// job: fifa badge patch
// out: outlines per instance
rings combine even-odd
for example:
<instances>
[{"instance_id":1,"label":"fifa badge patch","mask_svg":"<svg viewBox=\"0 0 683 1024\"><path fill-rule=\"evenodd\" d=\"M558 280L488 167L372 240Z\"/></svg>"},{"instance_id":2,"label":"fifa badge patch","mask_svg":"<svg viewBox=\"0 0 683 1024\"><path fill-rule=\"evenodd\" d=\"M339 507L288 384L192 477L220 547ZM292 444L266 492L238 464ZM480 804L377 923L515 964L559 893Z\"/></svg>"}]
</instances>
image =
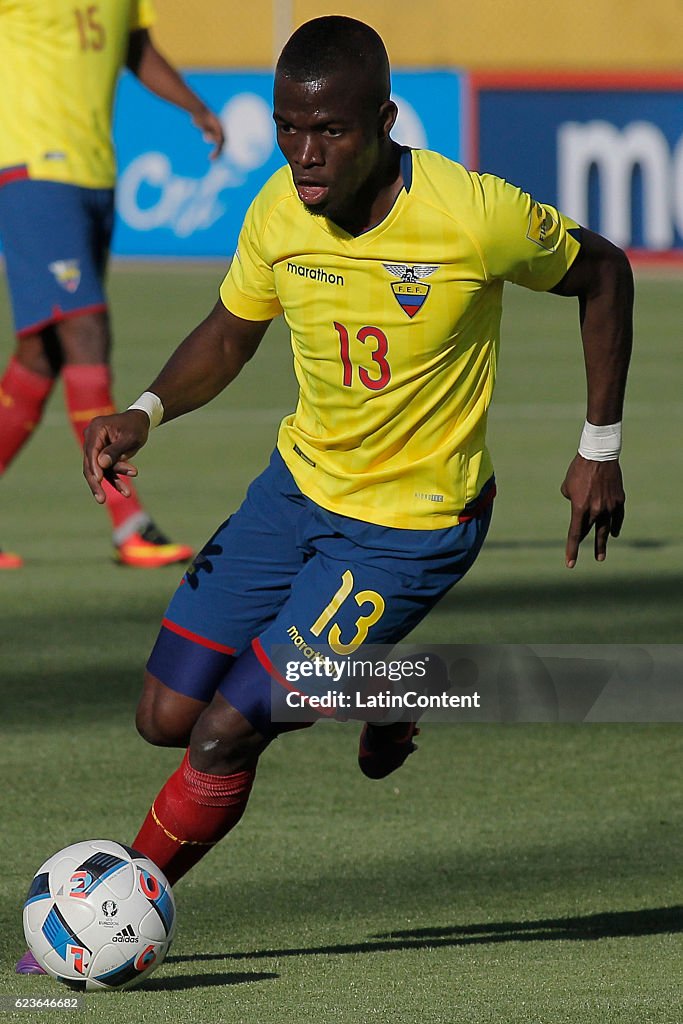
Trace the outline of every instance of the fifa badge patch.
<instances>
[{"instance_id":1,"label":"fifa badge patch","mask_svg":"<svg viewBox=\"0 0 683 1024\"><path fill-rule=\"evenodd\" d=\"M430 285L422 283L421 279L429 276L439 269L439 265L417 265L389 264L383 263L384 267L391 275L401 280L391 283L392 290L399 304L408 317L413 318L420 310L426 301L431 287Z\"/></svg>"},{"instance_id":2,"label":"fifa badge patch","mask_svg":"<svg viewBox=\"0 0 683 1024\"><path fill-rule=\"evenodd\" d=\"M530 215L527 238L545 250L552 252L556 249L559 239L559 221L548 208L534 201Z\"/></svg>"},{"instance_id":3,"label":"fifa badge patch","mask_svg":"<svg viewBox=\"0 0 683 1024\"><path fill-rule=\"evenodd\" d=\"M71 260L60 260L49 263L48 268L53 275L60 286L70 293L75 293L80 283L81 277L80 265L78 260L75 259Z\"/></svg>"}]
</instances>

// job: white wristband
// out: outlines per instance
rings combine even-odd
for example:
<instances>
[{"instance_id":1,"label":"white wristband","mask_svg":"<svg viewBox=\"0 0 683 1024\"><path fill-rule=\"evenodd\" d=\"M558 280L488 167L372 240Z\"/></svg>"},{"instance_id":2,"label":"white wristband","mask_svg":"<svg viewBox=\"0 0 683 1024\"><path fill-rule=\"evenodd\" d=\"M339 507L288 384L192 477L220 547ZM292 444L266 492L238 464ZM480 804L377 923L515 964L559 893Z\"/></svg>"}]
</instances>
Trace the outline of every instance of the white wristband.
<instances>
[{"instance_id":1,"label":"white wristband","mask_svg":"<svg viewBox=\"0 0 683 1024\"><path fill-rule=\"evenodd\" d=\"M144 411L148 415L150 422L150 429L158 426L162 421L164 414L164 408L159 396L146 390L133 404L129 406L127 411L134 410Z\"/></svg>"},{"instance_id":2,"label":"white wristband","mask_svg":"<svg viewBox=\"0 0 683 1024\"><path fill-rule=\"evenodd\" d=\"M598 426L585 421L578 449L579 454L585 459L593 461L613 461L618 459L621 451L622 443L622 425L621 421L615 424Z\"/></svg>"}]
</instances>

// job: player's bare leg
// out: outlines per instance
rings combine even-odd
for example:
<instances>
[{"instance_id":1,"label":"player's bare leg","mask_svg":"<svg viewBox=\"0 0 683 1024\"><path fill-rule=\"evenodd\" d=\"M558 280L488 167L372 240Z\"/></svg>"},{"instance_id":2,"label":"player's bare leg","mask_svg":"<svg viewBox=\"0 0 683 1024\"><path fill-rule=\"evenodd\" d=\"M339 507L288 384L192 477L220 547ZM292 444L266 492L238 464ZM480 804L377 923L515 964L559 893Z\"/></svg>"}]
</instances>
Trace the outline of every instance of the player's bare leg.
<instances>
[{"instance_id":1,"label":"player's bare leg","mask_svg":"<svg viewBox=\"0 0 683 1024\"><path fill-rule=\"evenodd\" d=\"M155 862L173 885L222 838L237 825L246 807L254 780L258 758L271 740L258 733L245 717L217 693L210 704L200 715L192 732L189 748L180 766L160 791L132 845Z\"/></svg>"},{"instance_id":2,"label":"player's bare leg","mask_svg":"<svg viewBox=\"0 0 683 1024\"><path fill-rule=\"evenodd\" d=\"M226 776L239 771L255 770L259 757L271 741L258 733L248 720L223 697L219 691L199 718L191 736L190 747L190 761L197 770L214 776Z\"/></svg>"},{"instance_id":3,"label":"player's bare leg","mask_svg":"<svg viewBox=\"0 0 683 1024\"><path fill-rule=\"evenodd\" d=\"M187 748L192 731L208 702L200 700L172 690L149 672L145 672L143 688L136 712L136 727L141 736L152 745L161 746Z\"/></svg>"},{"instance_id":4,"label":"player's bare leg","mask_svg":"<svg viewBox=\"0 0 683 1024\"><path fill-rule=\"evenodd\" d=\"M109 364L111 348L111 336L108 312L106 311L91 313L85 313L62 320L55 327L65 365L98 365Z\"/></svg>"}]
</instances>

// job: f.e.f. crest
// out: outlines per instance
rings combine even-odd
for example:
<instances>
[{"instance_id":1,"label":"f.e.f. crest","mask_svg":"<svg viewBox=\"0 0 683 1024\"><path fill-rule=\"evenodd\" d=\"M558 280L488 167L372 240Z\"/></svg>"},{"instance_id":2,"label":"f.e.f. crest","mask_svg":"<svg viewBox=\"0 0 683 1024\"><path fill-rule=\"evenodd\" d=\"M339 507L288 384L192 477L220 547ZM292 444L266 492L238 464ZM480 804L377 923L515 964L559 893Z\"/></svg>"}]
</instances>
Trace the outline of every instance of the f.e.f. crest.
<instances>
[{"instance_id":1,"label":"f.e.f. crest","mask_svg":"<svg viewBox=\"0 0 683 1024\"><path fill-rule=\"evenodd\" d=\"M70 259L66 260L58 260L48 264L48 268L53 275L60 286L70 293L76 292L80 283L81 277L80 262L76 259Z\"/></svg>"},{"instance_id":2,"label":"f.e.f. crest","mask_svg":"<svg viewBox=\"0 0 683 1024\"><path fill-rule=\"evenodd\" d=\"M383 263L384 268L393 276L401 279L391 284L392 290L399 304L405 313L412 319L420 310L424 304L430 291L430 285L422 283L421 279L429 276L439 269L439 265L417 265L391 264Z\"/></svg>"}]
</instances>

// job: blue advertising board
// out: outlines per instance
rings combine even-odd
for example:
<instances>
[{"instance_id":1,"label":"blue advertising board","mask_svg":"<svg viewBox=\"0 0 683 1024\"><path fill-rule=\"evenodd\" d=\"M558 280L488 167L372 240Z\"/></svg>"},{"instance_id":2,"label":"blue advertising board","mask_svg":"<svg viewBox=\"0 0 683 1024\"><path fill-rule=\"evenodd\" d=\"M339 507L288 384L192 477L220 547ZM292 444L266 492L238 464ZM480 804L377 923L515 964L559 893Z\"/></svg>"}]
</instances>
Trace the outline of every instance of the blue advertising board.
<instances>
[{"instance_id":1,"label":"blue advertising board","mask_svg":"<svg viewBox=\"0 0 683 1024\"><path fill-rule=\"evenodd\" d=\"M215 161L208 160L210 149L186 115L150 94L128 73L120 81L114 126L119 172L117 191L117 222L112 250L119 255L226 257L233 253L242 219L253 196L283 161L276 144L272 115L272 75L268 73L200 72L186 75L191 85L221 117L229 139L223 154ZM393 77L394 96L399 106L399 118L392 136L404 144L437 149L456 160L461 156L461 81L457 72L397 73Z\"/></svg>"},{"instance_id":2,"label":"blue advertising board","mask_svg":"<svg viewBox=\"0 0 683 1024\"><path fill-rule=\"evenodd\" d=\"M533 193L538 198L556 205L568 215L640 256L683 256L683 76L657 75L507 75L491 73L471 77L471 138L468 159L475 168L498 174Z\"/></svg>"}]
</instances>

